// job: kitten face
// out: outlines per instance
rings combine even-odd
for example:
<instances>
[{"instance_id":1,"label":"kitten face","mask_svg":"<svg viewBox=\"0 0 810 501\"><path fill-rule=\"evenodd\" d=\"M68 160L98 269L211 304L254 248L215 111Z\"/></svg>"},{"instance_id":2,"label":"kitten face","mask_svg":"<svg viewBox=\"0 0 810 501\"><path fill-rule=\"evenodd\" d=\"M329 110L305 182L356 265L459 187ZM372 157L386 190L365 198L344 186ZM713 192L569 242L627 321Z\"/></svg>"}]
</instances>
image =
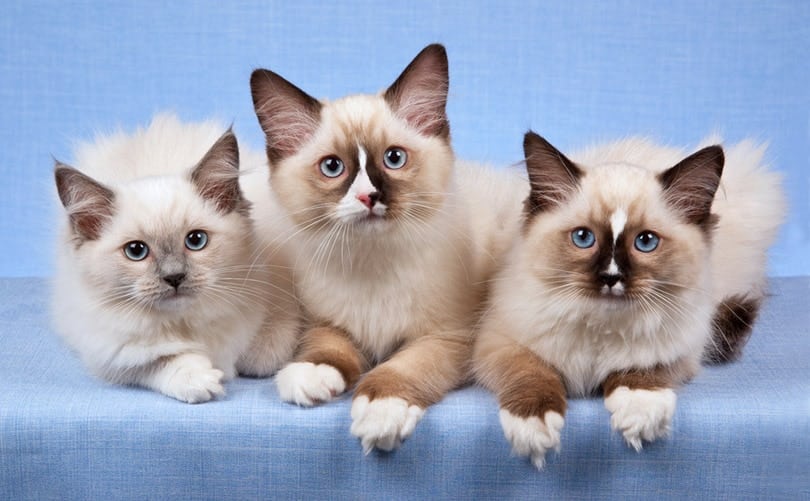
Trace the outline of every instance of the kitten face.
<instances>
[{"instance_id":1,"label":"kitten face","mask_svg":"<svg viewBox=\"0 0 810 501\"><path fill-rule=\"evenodd\" d=\"M69 167L59 164L56 171L57 187L70 218L75 247L76 266L98 293L105 305L132 312L139 311L183 312L205 300L213 300L239 285L234 278L245 274L242 264L250 257L251 228L246 214L248 207L238 188L238 156L235 138L229 130L186 177L172 176L144 178L112 187L105 186Z\"/></svg>"},{"instance_id":2,"label":"kitten face","mask_svg":"<svg viewBox=\"0 0 810 501\"><path fill-rule=\"evenodd\" d=\"M625 164L609 164L580 168L538 136L527 136L526 153L533 190L526 204L526 238L532 255L544 257L533 264L533 272L539 280L569 299L577 298L595 302L609 309L629 307L648 309L657 304L670 303L684 288L697 288L706 264L712 221L709 211L722 169L722 151L717 147L707 148L658 176L651 169Z\"/></svg>"},{"instance_id":3,"label":"kitten face","mask_svg":"<svg viewBox=\"0 0 810 501\"><path fill-rule=\"evenodd\" d=\"M272 187L292 218L299 226L314 229L347 227L357 236L401 227L411 222L429 219L441 206L450 181L453 160L445 111L447 80L447 56L440 46L430 46L420 53L391 87L379 96L351 96L331 102L318 102L276 74L265 70L254 71L251 82L257 114L267 137L267 148L272 170Z\"/></svg>"}]
</instances>

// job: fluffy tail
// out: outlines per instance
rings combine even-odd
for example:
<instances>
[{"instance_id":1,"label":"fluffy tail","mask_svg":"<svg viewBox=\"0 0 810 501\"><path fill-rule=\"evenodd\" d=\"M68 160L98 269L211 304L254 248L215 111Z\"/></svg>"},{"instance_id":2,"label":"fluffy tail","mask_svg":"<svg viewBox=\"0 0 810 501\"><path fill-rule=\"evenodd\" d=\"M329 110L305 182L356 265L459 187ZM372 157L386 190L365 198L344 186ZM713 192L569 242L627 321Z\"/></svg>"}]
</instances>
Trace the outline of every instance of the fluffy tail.
<instances>
[{"instance_id":1,"label":"fluffy tail","mask_svg":"<svg viewBox=\"0 0 810 501\"><path fill-rule=\"evenodd\" d=\"M729 362L739 358L748 339L766 293L767 251L773 242L785 217L786 205L780 175L770 170L763 162L766 146L747 140L726 149L726 162L720 186L713 205L713 212L719 216L719 222L713 237L712 269L713 273L713 299L717 305L714 318L712 340L704 355L704 360L711 363Z\"/></svg>"}]
</instances>

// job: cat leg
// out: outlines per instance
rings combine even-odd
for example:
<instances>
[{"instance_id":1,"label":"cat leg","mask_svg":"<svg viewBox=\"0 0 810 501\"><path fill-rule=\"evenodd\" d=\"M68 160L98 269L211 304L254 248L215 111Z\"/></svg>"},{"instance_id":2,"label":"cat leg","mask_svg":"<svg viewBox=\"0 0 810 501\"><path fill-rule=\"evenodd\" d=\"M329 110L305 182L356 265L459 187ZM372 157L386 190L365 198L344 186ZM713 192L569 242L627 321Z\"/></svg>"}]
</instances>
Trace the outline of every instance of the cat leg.
<instances>
[{"instance_id":1,"label":"cat leg","mask_svg":"<svg viewBox=\"0 0 810 501\"><path fill-rule=\"evenodd\" d=\"M466 368L470 350L466 335L452 336L425 336L410 343L395 353L392 357L369 372L358 385L354 395L351 412L352 420L351 433L360 439L364 452L368 453L374 448L389 451L398 447L413 431L428 406L440 400L447 392L461 384L466 374Z\"/></svg>"},{"instance_id":2,"label":"cat leg","mask_svg":"<svg viewBox=\"0 0 810 501\"><path fill-rule=\"evenodd\" d=\"M241 354L236 364L237 372L241 375L252 377L267 377L272 375L284 364L292 359L299 340L300 323L296 312L295 316L287 315L287 319L276 315L268 318L263 322L259 331L253 338L246 351Z\"/></svg>"},{"instance_id":3,"label":"cat leg","mask_svg":"<svg viewBox=\"0 0 810 501\"><path fill-rule=\"evenodd\" d=\"M500 405L499 417L504 434L516 455L529 458L537 469L544 468L546 451L553 449L559 452L561 431L563 427L566 408L566 392L561 378L557 371L538 357L535 353L505 336L483 334L476 344L473 357L474 373L478 382L496 394Z\"/></svg>"},{"instance_id":4,"label":"cat leg","mask_svg":"<svg viewBox=\"0 0 810 501\"><path fill-rule=\"evenodd\" d=\"M143 371L138 379L140 384L183 402L192 403L199 403L208 401L225 393L222 381L224 372L213 367L211 361L207 356L197 353L183 353L160 358Z\"/></svg>"},{"instance_id":5,"label":"cat leg","mask_svg":"<svg viewBox=\"0 0 810 501\"><path fill-rule=\"evenodd\" d=\"M712 322L712 336L704 352L704 361L713 364L732 362L740 358L743 350L751 334L753 326L759 311L762 300L761 294L753 292L747 295L738 295L727 297L717 305Z\"/></svg>"},{"instance_id":6,"label":"cat leg","mask_svg":"<svg viewBox=\"0 0 810 501\"><path fill-rule=\"evenodd\" d=\"M690 377L693 371L691 367L692 363L685 360L665 367L660 365L647 369L633 369L611 373L602 384L605 406L611 413L611 427L621 433L627 443L637 451L641 451L643 441L650 442L668 435L675 410L677 398L673 388L678 384Z\"/></svg>"},{"instance_id":7,"label":"cat leg","mask_svg":"<svg viewBox=\"0 0 810 501\"><path fill-rule=\"evenodd\" d=\"M355 383L366 366L365 358L357 349L346 333L338 328L322 326L309 329L302 337L300 350L294 361L280 370L276 376L276 384L282 400L302 406L311 406L328 401L341 394Z\"/></svg>"}]
</instances>

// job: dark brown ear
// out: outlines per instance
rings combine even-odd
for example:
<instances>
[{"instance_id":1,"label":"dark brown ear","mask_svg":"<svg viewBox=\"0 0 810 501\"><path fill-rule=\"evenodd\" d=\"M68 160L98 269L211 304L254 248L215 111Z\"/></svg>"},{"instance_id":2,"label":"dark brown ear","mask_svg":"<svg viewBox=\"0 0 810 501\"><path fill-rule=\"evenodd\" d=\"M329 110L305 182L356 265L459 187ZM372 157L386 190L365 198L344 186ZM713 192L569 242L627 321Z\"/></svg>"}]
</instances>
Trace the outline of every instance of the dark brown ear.
<instances>
[{"instance_id":1,"label":"dark brown ear","mask_svg":"<svg viewBox=\"0 0 810 501\"><path fill-rule=\"evenodd\" d=\"M706 227L712 223L711 208L715 194L720 182L724 164L724 153L722 148L719 144L702 149L683 160L673 167L661 173L658 177L663 187L666 200L669 206L681 213L688 222Z\"/></svg>"},{"instance_id":2,"label":"dark brown ear","mask_svg":"<svg viewBox=\"0 0 810 501\"><path fill-rule=\"evenodd\" d=\"M529 130L524 137L524 151L531 190L525 205L525 212L530 216L556 207L565 201L572 193L578 189L580 180L584 173L581 169L541 136Z\"/></svg>"},{"instance_id":3,"label":"dark brown ear","mask_svg":"<svg viewBox=\"0 0 810 501\"><path fill-rule=\"evenodd\" d=\"M239 186L239 155L237 139L230 128L214 144L191 172L191 180L199 193L203 198L212 202L220 212L227 213L232 211L245 209L247 206Z\"/></svg>"},{"instance_id":4,"label":"dark brown ear","mask_svg":"<svg viewBox=\"0 0 810 501\"><path fill-rule=\"evenodd\" d=\"M67 211L74 234L82 240L95 240L100 237L103 227L114 214L114 195L113 191L77 170L56 160L55 162L55 181L60 200Z\"/></svg>"},{"instance_id":5,"label":"dark brown ear","mask_svg":"<svg viewBox=\"0 0 810 501\"><path fill-rule=\"evenodd\" d=\"M448 63L445 47L438 44L432 44L423 49L406 68L393 84L385 91L384 98L394 112L422 134L449 138L449 124L446 113L446 104L449 84Z\"/></svg>"},{"instance_id":6,"label":"dark brown ear","mask_svg":"<svg viewBox=\"0 0 810 501\"><path fill-rule=\"evenodd\" d=\"M256 114L266 137L267 153L271 164L293 154L314 134L320 123L321 103L279 75L269 70L257 69L252 73L250 81L252 97Z\"/></svg>"}]
</instances>

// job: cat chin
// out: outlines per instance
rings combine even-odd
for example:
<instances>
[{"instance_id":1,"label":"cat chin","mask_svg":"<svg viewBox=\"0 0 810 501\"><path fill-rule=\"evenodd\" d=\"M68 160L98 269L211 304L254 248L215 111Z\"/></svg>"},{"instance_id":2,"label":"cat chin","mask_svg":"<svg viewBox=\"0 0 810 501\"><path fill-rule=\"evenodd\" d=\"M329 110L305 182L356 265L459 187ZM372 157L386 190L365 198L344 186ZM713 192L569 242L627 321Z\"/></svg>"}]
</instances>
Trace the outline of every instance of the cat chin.
<instances>
[{"instance_id":1,"label":"cat chin","mask_svg":"<svg viewBox=\"0 0 810 501\"><path fill-rule=\"evenodd\" d=\"M154 308L159 311L170 313L183 313L197 303L197 295L193 293L185 292L180 293L174 293L163 295L154 302Z\"/></svg>"},{"instance_id":2,"label":"cat chin","mask_svg":"<svg viewBox=\"0 0 810 501\"><path fill-rule=\"evenodd\" d=\"M372 234L377 234L388 230L392 226L390 221L383 216L371 214L358 215L358 216L342 218L342 224L351 226L355 230Z\"/></svg>"}]
</instances>

